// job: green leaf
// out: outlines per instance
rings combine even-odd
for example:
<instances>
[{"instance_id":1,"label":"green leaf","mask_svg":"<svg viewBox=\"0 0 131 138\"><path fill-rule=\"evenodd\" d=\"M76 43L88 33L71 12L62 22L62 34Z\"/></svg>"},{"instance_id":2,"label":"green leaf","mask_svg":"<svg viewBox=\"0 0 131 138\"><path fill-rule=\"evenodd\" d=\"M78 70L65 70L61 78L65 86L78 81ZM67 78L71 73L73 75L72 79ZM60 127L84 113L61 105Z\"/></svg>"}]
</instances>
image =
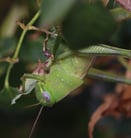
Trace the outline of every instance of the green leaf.
<instances>
[{"instance_id":1,"label":"green leaf","mask_svg":"<svg viewBox=\"0 0 131 138\"><path fill-rule=\"evenodd\" d=\"M27 105L35 103L34 102L35 98L29 100L29 95L27 98L26 102L24 101L25 97L24 98L23 93L21 93L18 89L13 87L8 87L10 88L3 88L0 92L0 107L7 107L11 108L18 107L23 105ZM14 105L17 101L17 103L14 107Z\"/></svg>"},{"instance_id":2,"label":"green leaf","mask_svg":"<svg viewBox=\"0 0 131 138\"><path fill-rule=\"evenodd\" d=\"M8 87L10 88L3 88L0 92L0 107L4 107L13 109L18 108L25 106L31 105L35 103L35 104L37 103L34 93L32 94L33 93L29 94L28 92L28 95L24 96L23 93L21 93L18 89L13 87ZM18 102L17 103L17 104L14 103Z\"/></svg>"},{"instance_id":3,"label":"green leaf","mask_svg":"<svg viewBox=\"0 0 131 138\"><path fill-rule=\"evenodd\" d=\"M78 2L80 3L76 3L76 4L68 14L63 22L63 26L62 31L65 39L71 49L80 49L86 47L90 45L96 45L94 44L104 43L109 40L110 37L115 30L116 28L116 23L109 11L100 3L91 3Z\"/></svg>"},{"instance_id":4,"label":"green leaf","mask_svg":"<svg viewBox=\"0 0 131 138\"><path fill-rule=\"evenodd\" d=\"M76 0L44 0L42 1L41 10L41 16L42 24L47 25L51 24L58 21L59 20L64 16L65 16L68 11L72 6L73 4Z\"/></svg>"},{"instance_id":5,"label":"green leaf","mask_svg":"<svg viewBox=\"0 0 131 138\"><path fill-rule=\"evenodd\" d=\"M28 63L28 62L31 63L36 63L34 62L38 61L38 59L44 59L43 53L42 50L43 45L42 47L43 39L45 38L41 37L39 38L31 41L27 39L26 39L23 44L24 45L21 49L20 56L21 61Z\"/></svg>"},{"instance_id":6,"label":"green leaf","mask_svg":"<svg viewBox=\"0 0 131 138\"><path fill-rule=\"evenodd\" d=\"M23 48L22 46L20 53L20 58L22 62L31 63L37 63L35 62L39 60L44 61L48 58L44 56L43 51L43 47L42 43L43 45L43 40L46 38L42 36L38 38L30 41L29 39L26 39L23 44ZM53 47L56 40L56 38L49 38L48 41L47 45L51 52L53 52Z\"/></svg>"},{"instance_id":7,"label":"green leaf","mask_svg":"<svg viewBox=\"0 0 131 138\"><path fill-rule=\"evenodd\" d=\"M0 63L0 77L5 73L7 68L7 64L5 63ZM2 82L1 80L0 85Z\"/></svg>"},{"instance_id":8,"label":"green leaf","mask_svg":"<svg viewBox=\"0 0 131 138\"><path fill-rule=\"evenodd\" d=\"M14 97L19 94L19 90L17 88L9 87L10 88L5 88L0 91L0 106L7 106L11 105L11 102Z\"/></svg>"},{"instance_id":9,"label":"green leaf","mask_svg":"<svg viewBox=\"0 0 131 138\"><path fill-rule=\"evenodd\" d=\"M9 38L1 38L0 43L0 58L4 56L8 56L8 55L12 54L15 48L16 43L16 39L12 37L7 37Z\"/></svg>"}]
</instances>

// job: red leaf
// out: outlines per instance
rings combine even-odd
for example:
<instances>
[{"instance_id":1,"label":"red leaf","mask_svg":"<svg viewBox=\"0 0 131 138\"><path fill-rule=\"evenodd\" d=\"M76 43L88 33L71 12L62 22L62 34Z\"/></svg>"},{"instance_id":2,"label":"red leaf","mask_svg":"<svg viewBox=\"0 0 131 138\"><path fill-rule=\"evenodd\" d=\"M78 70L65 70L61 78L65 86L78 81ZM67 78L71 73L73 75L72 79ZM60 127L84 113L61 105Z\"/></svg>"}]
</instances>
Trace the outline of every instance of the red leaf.
<instances>
[{"instance_id":1,"label":"red leaf","mask_svg":"<svg viewBox=\"0 0 131 138\"><path fill-rule=\"evenodd\" d=\"M131 0L116 0L116 2L117 2L124 8L130 11L131 11Z\"/></svg>"}]
</instances>

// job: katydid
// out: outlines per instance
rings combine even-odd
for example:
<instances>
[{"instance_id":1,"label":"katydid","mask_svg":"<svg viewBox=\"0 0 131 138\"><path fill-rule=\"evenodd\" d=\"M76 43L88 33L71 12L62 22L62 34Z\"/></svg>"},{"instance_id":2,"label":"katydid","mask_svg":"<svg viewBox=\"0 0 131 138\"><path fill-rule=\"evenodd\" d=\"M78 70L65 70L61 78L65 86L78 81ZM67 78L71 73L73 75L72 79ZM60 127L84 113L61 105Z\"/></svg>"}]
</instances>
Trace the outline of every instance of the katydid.
<instances>
[{"instance_id":1,"label":"katydid","mask_svg":"<svg viewBox=\"0 0 131 138\"><path fill-rule=\"evenodd\" d=\"M49 61L53 59L50 59L44 63L39 63L39 64L36 70L31 74L24 74L23 79L24 77L24 93L25 95L30 93L34 88L35 90L36 98L42 106L41 110L44 106L51 106L57 102L61 100L69 94L74 90L81 86L84 82L84 78L89 76L92 77L96 77L101 78L107 80L129 84L131 84L131 80L127 79L124 77L118 76L114 74L106 73L97 69L95 69L91 67L94 60L96 56L120 56L130 58L131 56L131 51L119 48L109 46L101 44L102 45L98 45L90 46L86 48L79 50L76 51L68 50L56 58L54 62ZM31 131L30 136L31 136L37 121L36 120ZM13 103L15 103L15 99L16 100L21 97L19 96L15 98L14 98L12 102ZM38 118L39 117L39 113L37 117Z\"/></svg>"},{"instance_id":2,"label":"katydid","mask_svg":"<svg viewBox=\"0 0 131 138\"><path fill-rule=\"evenodd\" d=\"M41 104L45 106L52 105L57 102L64 98L66 96L71 92L82 85L84 82L83 80L87 73L89 68L91 65L94 59L94 57L84 57L72 55L67 58L60 60L53 64L50 69L49 73L48 73L44 75L45 81L38 81L35 88L36 94L37 99L39 100Z\"/></svg>"},{"instance_id":3,"label":"katydid","mask_svg":"<svg viewBox=\"0 0 131 138\"><path fill-rule=\"evenodd\" d=\"M131 80L125 78L120 76L116 76L115 74L105 73L97 69L90 68L94 59L95 56L120 56L130 58L131 56L131 51L119 48L109 46L100 44L102 45L100 45L90 46L90 47L75 51L68 50L59 56L57 58L48 68L48 62L44 63L40 63L40 64L37 68L36 72L32 74L25 74L24 76L25 80L24 85L24 90L25 94L26 94L30 93L34 88L35 90L36 97L40 103L44 106L50 106L66 97L72 91L81 86L84 82L84 78L89 75L90 77L94 77L106 79L112 81L120 82L124 83L131 84Z\"/></svg>"},{"instance_id":4,"label":"katydid","mask_svg":"<svg viewBox=\"0 0 131 138\"><path fill-rule=\"evenodd\" d=\"M19 94L12 100L12 104L23 95L29 94L34 88L35 90L36 98L42 106L42 107L33 126L32 130L29 137L31 137L31 135L38 119L44 105L45 106L51 106L57 102L58 102L68 95L74 90L81 86L84 82L84 78L89 77L87 76L101 78L107 80L129 84L131 84L131 80L125 78L120 76L116 76L115 74L111 74L92 68L92 65L94 60L96 56L121 56L129 58L131 57L131 51L129 50L122 49L109 46L105 45L96 45L94 46L90 46L86 48L75 51L69 50L61 54L57 57L56 57L54 61L49 57L49 60L45 63L40 63L35 71L31 74L26 74L23 76L23 80L24 84L22 88L23 92ZM85 27L83 27L82 35L78 33L78 39L75 38L73 42L69 40L69 42L74 44L75 47L78 44L77 41L81 43L81 39L83 44L83 34L84 31L86 35ZM26 28L23 32L21 36L22 36L18 44L18 48L20 47L22 38L26 32L28 27L24 27ZM103 41L104 43L103 37L103 33L101 33L101 28L100 30L98 26L99 31L98 32L102 35L96 35L101 39L98 39ZM39 11L30 23L27 25L32 25L32 23L39 15ZM69 26L66 26L64 30L69 30L68 34L67 32L62 34L70 35L71 32L70 29L65 29ZM13 58L16 58L18 54L18 52L17 51ZM88 24L93 21L88 20L87 22ZM113 22L115 21L111 22L114 24L111 30L114 28L115 24ZM118 15L115 14L116 17L119 21ZM72 31L74 36L76 35L74 31L75 30ZM94 40L98 43L98 42L101 43L101 41ZM84 43L84 47L86 47L87 43ZM88 25L84 22L86 27ZM89 39L90 37L90 32L88 37ZM105 16L105 18L107 19L108 16ZM110 11L112 12L112 14L116 12ZM103 28L100 23L100 25L99 26ZM110 31L106 26L106 29ZM92 33L92 29L88 28L89 29L90 29ZM93 20L95 19L93 15ZM47 55L49 55L50 56L51 55L47 53ZM95 27L95 31L96 33L96 29ZM105 36L104 34L104 38L106 38ZM130 12L129 15L127 16L130 16ZM105 31L105 29L102 30ZM93 36L94 38L94 33ZM55 51L54 54L55 56Z\"/></svg>"}]
</instances>

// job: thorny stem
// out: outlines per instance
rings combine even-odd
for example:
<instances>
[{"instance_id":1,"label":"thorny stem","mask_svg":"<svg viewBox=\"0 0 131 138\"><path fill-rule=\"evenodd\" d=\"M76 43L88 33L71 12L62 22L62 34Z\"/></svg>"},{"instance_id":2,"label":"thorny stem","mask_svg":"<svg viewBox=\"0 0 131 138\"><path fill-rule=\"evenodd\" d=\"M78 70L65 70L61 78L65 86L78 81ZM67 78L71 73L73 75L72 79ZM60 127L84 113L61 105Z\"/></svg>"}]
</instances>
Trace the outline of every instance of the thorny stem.
<instances>
[{"instance_id":1,"label":"thorny stem","mask_svg":"<svg viewBox=\"0 0 131 138\"><path fill-rule=\"evenodd\" d=\"M28 26L32 25L38 18L40 15L40 9L29 22L25 28L24 28L22 32L19 40L17 44L15 52L12 58L13 59L17 59L22 45L23 40L27 31L28 31ZM15 63L10 63L8 67L6 75L5 80L4 86L7 88L9 88L9 78L11 70L14 64Z\"/></svg>"}]
</instances>

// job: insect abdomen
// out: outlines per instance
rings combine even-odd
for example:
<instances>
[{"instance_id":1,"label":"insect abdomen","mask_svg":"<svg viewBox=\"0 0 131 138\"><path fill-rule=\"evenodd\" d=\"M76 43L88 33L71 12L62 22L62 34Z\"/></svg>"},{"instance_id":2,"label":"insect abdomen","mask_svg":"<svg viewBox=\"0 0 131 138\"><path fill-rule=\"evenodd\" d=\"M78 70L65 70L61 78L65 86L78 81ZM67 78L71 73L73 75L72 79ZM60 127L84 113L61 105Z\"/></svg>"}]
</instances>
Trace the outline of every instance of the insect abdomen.
<instances>
[{"instance_id":1,"label":"insect abdomen","mask_svg":"<svg viewBox=\"0 0 131 138\"><path fill-rule=\"evenodd\" d=\"M83 79L85 75L86 73L87 75L87 70L89 62L87 57L80 57L72 56L65 59L61 60L53 65L49 73L46 77L45 84L44 83L45 90L49 92L52 96L54 98L54 102L58 102L59 101L69 94L71 92L82 85L83 83Z\"/></svg>"}]
</instances>

